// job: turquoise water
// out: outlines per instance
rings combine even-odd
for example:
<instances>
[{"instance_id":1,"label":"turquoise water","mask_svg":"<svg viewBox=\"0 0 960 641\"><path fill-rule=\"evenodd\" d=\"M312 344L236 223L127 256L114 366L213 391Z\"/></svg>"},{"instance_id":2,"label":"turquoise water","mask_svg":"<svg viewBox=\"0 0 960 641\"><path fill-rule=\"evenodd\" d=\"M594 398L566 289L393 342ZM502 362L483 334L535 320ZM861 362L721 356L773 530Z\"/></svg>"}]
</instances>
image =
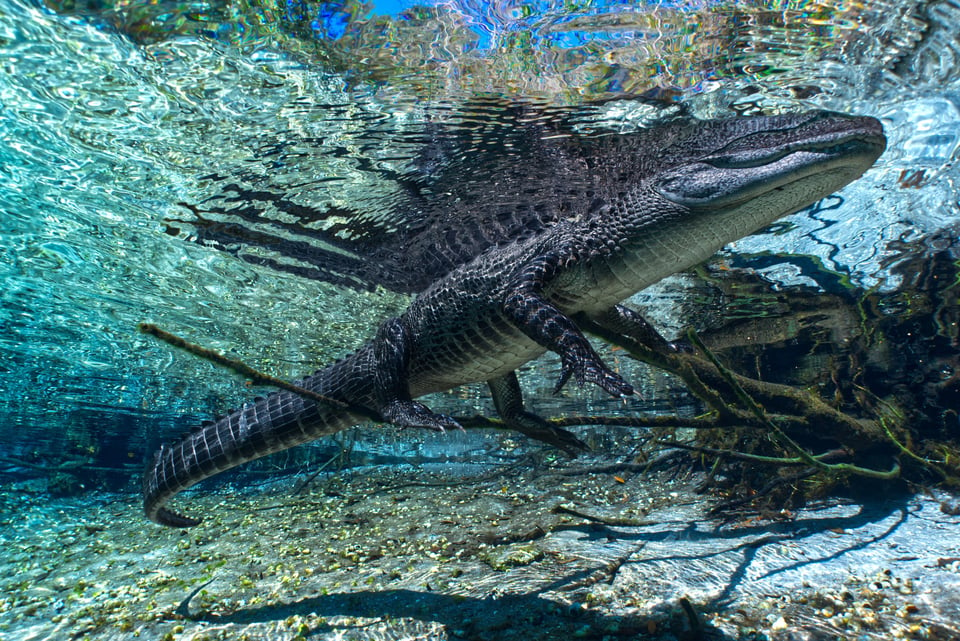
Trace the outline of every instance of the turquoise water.
<instances>
[{"instance_id":1,"label":"turquoise water","mask_svg":"<svg viewBox=\"0 0 960 641\"><path fill-rule=\"evenodd\" d=\"M0 0L0 571L0 640L10 639L557 639L676 639L690 627L679 600L689 597L716 638L956 638L960 606L956 499L934 489L906 496L870 480L865 504L831 498L793 513L779 503L718 522L686 465L658 475L648 468L649 431L587 431L594 454L565 463L551 450L529 453L517 436L362 429L278 457L247 474L222 477L181 499L207 521L188 533L152 526L142 516L139 493L143 461L158 444L261 393L224 370L137 333L146 320L281 377L296 378L355 348L409 301L409 293L304 278L304 262L274 254L255 242L274 233L291 240L336 221L340 209L359 209L388 228L410 171L429 172L435 122L454 122L475 133L478 151L510 162L509 147L488 144L498 105L521 102L538 110L570 108L585 129L632 130L650 119L654 106L616 97L639 94L705 117L824 108L879 117L889 137L888 151L865 176L838 194L726 249L702 271L676 276L631 300L671 339L690 325L739 372L816 391L843 410L908 408L908 425L938 444L957 443L960 226L960 6L957 2L849 2L387 1L227 0L161 3L113 0ZM702 410L677 380L632 364L622 351L604 350L604 358L627 374L644 396L625 405L588 388L551 396L557 359L538 360L520 372L530 404L543 415L639 415L654 411L688 417ZM429 399L432 407L462 415L493 411L485 389L473 386ZM752 488L728 467L713 477L723 500ZM819 485L784 468L789 490L817 495ZM346 461L387 464L349 474L315 476ZM940 481L930 467L914 466L911 489ZM944 466L950 450L924 451L922 437L910 447ZM197 216L229 206L212 225Z\"/></svg>"},{"instance_id":2,"label":"turquoise water","mask_svg":"<svg viewBox=\"0 0 960 641\"><path fill-rule=\"evenodd\" d=\"M274 190L307 207L358 205L385 212L399 189L393 177L409 168L430 119L455 112L457 103L477 94L566 106L631 92L684 103L698 116L820 107L879 116L888 130L890 148L875 168L836 199L733 246L727 259L755 268L773 283L818 285L811 263L873 291L896 292L905 277L891 269L922 249L925 235L957 228L960 133L960 47L954 37L960 13L953 2L833 4L730 2L651 3L451 2L416 8L404 1L367 7L346 3L101 4L0 2L0 271L0 456L30 463L79 462L112 470L110 484L131 488L147 449L250 397L242 381L136 333L137 322L150 321L286 378L304 374L353 348L408 299L400 293L356 291L257 265L239 247L218 248L195 242L188 208L222 195L225 185ZM676 283L640 297L663 327L676 327L683 287ZM544 402L546 410L623 409L587 390ZM637 107L614 102L597 118L624 127ZM489 409L478 390L437 402ZM556 369L548 362L527 374L532 387L545 387ZM669 403L672 390L652 387L647 400ZM30 474L15 463L7 472Z\"/></svg>"}]
</instances>

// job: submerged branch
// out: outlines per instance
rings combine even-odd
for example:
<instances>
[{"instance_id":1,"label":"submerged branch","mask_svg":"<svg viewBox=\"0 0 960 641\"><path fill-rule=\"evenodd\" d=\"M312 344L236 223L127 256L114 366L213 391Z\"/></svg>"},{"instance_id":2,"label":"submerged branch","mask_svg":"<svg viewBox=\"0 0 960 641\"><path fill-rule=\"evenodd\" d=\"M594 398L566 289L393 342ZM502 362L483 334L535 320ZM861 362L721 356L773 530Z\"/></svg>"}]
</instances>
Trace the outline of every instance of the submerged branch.
<instances>
[{"instance_id":1,"label":"submerged branch","mask_svg":"<svg viewBox=\"0 0 960 641\"><path fill-rule=\"evenodd\" d=\"M646 344L641 338L612 331L582 315L577 319L587 331L612 344L620 347L639 360L678 376L712 411L706 415L695 417L660 416L588 416L551 418L546 420L551 427L594 425L646 428L690 428L700 430L739 428L762 429L775 435L797 456L791 457L773 457L669 441L662 444L716 456L784 466L804 465L827 472L853 474L881 479L895 478L900 472L899 463L887 471L875 470L848 463L830 463L825 460L836 456L836 450L815 457L798 444L795 436L822 439L825 432L851 452L893 440L902 451L906 449L895 439L886 423L879 429L873 421L860 421L827 404L813 394L785 385L764 382L737 374L725 367L694 334L689 339L705 357L671 349L664 340ZM382 416L372 409L328 397L272 376L213 350L195 344L151 324L139 325L141 331L248 378L256 384L280 388L318 403L328 404L376 422L383 422ZM484 429L510 429L501 420L476 415L455 418L464 427ZM544 429L544 435L528 434L531 438L559 446ZM737 403L728 403L725 398L735 398Z\"/></svg>"},{"instance_id":2,"label":"submerged branch","mask_svg":"<svg viewBox=\"0 0 960 641\"><path fill-rule=\"evenodd\" d=\"M790 458L758 455L734 450L715 448L676 441L656 440L656 444L666 447L676 448L723 458L730 458L765 464L773 464L781 466L811 465L805 457L796 457ZM835 450L811 457L815 462L846 455L843 451Z\"/></svg>"},{"instance_id":3,"label":"submerged branch","mask_svg":"<svg viewBox=\"0 0 960 641\"><path fill-rule=\"evenodd\" d=\"M633 337L607 329L585 316L579 315L578 322L584 330L611 344L621 347L638 360L675 375L683 381L694 396L700 399L718 415L718 423L722 426L738 425L757 428L767 427L767 423L750 410L739 410L724 399L737 397L736 386L769 412L789 417L782 430L820 440L826 432L836 440L855 450L872 448L883 441L883 433L874 422L857 420L829 405L815 395L786 385L761 381L730 372L728 376L710 360L685 352L654 349Z\"/></svg>"},{"instance_id":4,"label":"submerged branch","mask_svg":"<svg viewBox=\"0 0 960 641\"><path fill-rule=\"evenodd\" d=\"M698 350L705 354L727 383L733 389L736 396L760 422L768 427L774 434L788 445L790 449L797 453L799 460L821 470L831 472L844 472L879 479L891 479L899 476L900 470L899 463L895 463L889 471L881 471L846 463L838 463L834 464L826 463L810 454L766 415L763 409L743 388L734 377L733 373L720 363L719 359L700 340L694 332L690 330L688 337ZM782 459L786 461L791 459Z\"/></svg>"},{"instance_id":5,"label":"submerged branch","mask_svg":"<svg viewBox=\"0 0 960 641\"><path fill-rule=\"evenodd\" d=\"M141 332L155 337L173 346L232 371L251 380L254 384L279 388L320 404L328 405L360 415L372 421L379 422L384 421L378 412L360 405L331 398L260 371L240 361L226 356L216 351L188 341L179 336L148 323L139 323L138 328Z\"/></svg>"}]
</instances>

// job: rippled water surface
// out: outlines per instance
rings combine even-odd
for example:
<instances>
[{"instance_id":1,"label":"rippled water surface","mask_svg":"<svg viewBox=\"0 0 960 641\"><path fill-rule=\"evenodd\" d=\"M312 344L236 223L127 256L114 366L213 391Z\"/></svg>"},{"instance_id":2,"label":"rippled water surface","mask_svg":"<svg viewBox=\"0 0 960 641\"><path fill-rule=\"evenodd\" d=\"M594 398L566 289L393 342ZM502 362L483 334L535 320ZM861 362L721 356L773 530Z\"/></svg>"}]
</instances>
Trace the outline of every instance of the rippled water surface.
<instances>
[{"instance_id":1,"label":"rippled water surface","mask_svg":"<svg viewBox=\"0 0 960 641\"><path fill-rule=\"evenodd\" d=\"M880 116L890 139L888 152L864 178L817 207L733 246L730 262L754 267L775 284L817 284L809 265L863 288L891 292L904 285L896 266L924 251L926 237L948 245L957 238L960 131L960 6L953 2L606 2L386 2L365 8L354 2L248 2L166 3L0 0L0 414L0 456L41 462L83 457L95 464L138 467L147 447L247 398L251 392L232 376L136 333L136 323L150 320L285 378L303 374L354 348L408 299L404 293L352 289L268 267L254 249L203 241L194 214L201 205L230 194L281 193L291 207L275 216L290 227L312 225L311 211L340 207L366 208L388 218L399 189L396 178L413 169L432 121L456 118L473 96L568 107L629 94L685 104L698 117L822 108ZM590 113L594 127L628 127L647 113L644 104L612 101ZM683 290L681 282L641 297L668 328ZM584 390L579 400L545 399L540 407L614 407ZM533 388L548 386L557 369L548 363L528 374ZM654 405L664 392L653 387L646 397ZM450 398L469 405L474 391Z\"/></svg>"}]
</instances>

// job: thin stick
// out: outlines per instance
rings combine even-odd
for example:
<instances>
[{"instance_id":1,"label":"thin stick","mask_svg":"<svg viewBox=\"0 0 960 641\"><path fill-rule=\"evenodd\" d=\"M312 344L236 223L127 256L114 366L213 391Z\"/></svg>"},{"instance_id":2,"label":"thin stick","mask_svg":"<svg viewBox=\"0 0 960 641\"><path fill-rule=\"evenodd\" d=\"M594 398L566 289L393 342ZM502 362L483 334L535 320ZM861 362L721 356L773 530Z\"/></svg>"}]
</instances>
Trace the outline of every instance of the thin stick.
<instances>
[{"instance_id":1,"label":"thin stick","mask_svg":"<svg viewBox=\"0 0 960 641\"><path fill-rule=\"evenodd\" d=\"M377 412L364 406L332 398L261 372L240 361L228 357L214 350L192 343L181 337L148 323L139 323L138 328L141 332L155 337L173 346L225 368L229 369L240 375L250 379L256 385L260 385L276 387L324 405L330 405L359 415L376 422L383 422L382 416Z\"/></svg>"}]
</instances>

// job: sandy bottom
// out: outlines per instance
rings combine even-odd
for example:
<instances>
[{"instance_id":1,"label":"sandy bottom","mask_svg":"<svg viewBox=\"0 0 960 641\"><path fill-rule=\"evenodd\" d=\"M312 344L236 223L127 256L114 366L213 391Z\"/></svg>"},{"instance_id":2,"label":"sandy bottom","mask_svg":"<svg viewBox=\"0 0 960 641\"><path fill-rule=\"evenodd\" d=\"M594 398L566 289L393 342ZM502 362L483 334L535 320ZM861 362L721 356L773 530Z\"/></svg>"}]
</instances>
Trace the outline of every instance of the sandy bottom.
<instances>
[{"instance_id":1,"label":"sandy bottom","mask_svg":"<svg viewBox=\"0 0 960 641\"><path fill-rule=\"evenodd\" d=\"M164 640L263 639L496 639L529 641L553 639L960 639L960 516L948 514L949 496L901 496L863 504L836 501L806 509L779 523L763 519L724 524L706 516L709 501L692 490L695 480L622 473L608 460L579 460L555 465L374 467L316 479L297 494L298 478L283 477L255 490L221 485L183 494L177 508L207 518L199 527L182 531L161 528L143 520L137 496L97 494L62 501L1 487L0 639L160 639Z\"/></svg>"}]
</instances>

